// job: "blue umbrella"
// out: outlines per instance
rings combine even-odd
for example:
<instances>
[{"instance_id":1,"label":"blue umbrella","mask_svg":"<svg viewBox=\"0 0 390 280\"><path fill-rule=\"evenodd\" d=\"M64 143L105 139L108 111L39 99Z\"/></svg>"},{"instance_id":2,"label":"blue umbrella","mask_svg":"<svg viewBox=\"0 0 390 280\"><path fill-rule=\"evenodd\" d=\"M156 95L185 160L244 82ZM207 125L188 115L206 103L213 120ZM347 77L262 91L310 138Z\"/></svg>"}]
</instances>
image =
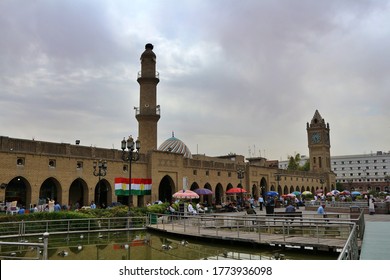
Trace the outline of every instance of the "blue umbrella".
<instances>
[{"instance_id":1,"label":"blue umbrella","mask_svg":"<svg viewBox=\"0 0 390 280\"><path fill-rule=\"evenodd\" d=\"M353 191L351 194L355 196L361 195L361 193L357 191Z\"/></svg>"},{"instance_id":2,"label":"blue umbrella","mask_svg":"<svg viewBox=\"0 0 390 280\"><path fill-rule=\"evenodd\" d=\"M279 195L278 192L274 191L268 191L266 194L266 196L278 196Z\"/></svg>"}]
</instances>

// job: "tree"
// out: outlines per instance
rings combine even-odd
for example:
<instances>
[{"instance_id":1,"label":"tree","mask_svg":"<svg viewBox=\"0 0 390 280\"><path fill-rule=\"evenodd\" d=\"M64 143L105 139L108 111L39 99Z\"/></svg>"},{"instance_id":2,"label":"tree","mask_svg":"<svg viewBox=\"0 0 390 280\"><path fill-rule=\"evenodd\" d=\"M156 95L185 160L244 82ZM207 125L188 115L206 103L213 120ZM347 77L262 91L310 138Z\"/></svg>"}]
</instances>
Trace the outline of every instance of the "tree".
<instances>
[{"instance_id":1,"label":"tree","mask_svg":"<svg viewBox=\"0 0 390 280\"><path fill-rule=\"evenodd\" d=\"M289 161L287 168L287 170L294 170L305 171L309 171L310 169L310 162L306 160L305 164L301 166L301 155L298 153L294 155L296 156L290 156L288 157Z\"/></svg>"}]
</instances>

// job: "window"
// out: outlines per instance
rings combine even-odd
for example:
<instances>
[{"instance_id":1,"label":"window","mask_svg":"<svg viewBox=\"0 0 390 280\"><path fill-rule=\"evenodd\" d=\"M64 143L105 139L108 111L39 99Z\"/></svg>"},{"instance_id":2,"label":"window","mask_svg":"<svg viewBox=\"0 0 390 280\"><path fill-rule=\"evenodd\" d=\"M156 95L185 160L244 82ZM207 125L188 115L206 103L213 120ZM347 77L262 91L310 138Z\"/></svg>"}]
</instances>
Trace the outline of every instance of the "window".
<instances>
[{"instance_id":1,"label":"window","mask_svg":"<svg viewBox=\"0 0 390 280\"><path fill-rule=\"evenodd\" d=\"M352 161L349 161L349 164L352 164Z\"/></svg>"},{"instance_id":2,"label":"window","mask_svg":"<svg viewBox=\"0 0 390 280\"><path fill-rule=\"evenodd\" d=\"M217 176L221 176L221 172L219 170L217 173Z\"/></svg>"},{"instance_id":3,"label":"window","mask_svg":"<svg viewBox=\"0 0 390 280\"><path fill-rule=\"evenodd\" d=\"M78 161L76 165L77 169L82 169L83 167L83 162L82 161Z\"/></svg>"},{"instance_id":4,"label":"window","mask_svg":"<svg viewBox=\"0 0 390 280\"><path fill-rule=\"evenodd\" d=\"M49 159L49 167L54 168L56 167L56 160L54 159Z\"/></svg>"},{"instance_id":5,"label":"window","mask_svg":"<svg viewBox=\"0 0 390 280\"><path fill-rule=\"evenodd\" d=\"M209 176L209 170L206 171L206 176Z\"/></svg>"},{"instance_id":6,"label":"window","mask_svg":"<svg viewBox=\"0 0 390 280\"><path fill-rule=\"evenodd\" d=\"M360 160L358 160L357 163L360 164Z\"/></svg>"},{"instance_id":7,"label":"window","mask_svg":"<svg viewBox=\"0 0 390 280\"><path fill-rule=\"evenodd\" d=\"M197 175L197 170L193 170L193 175Z\"/></svg>"},{"instance_id":8,"label":"window","mask_svg":"<svg viewBox=\"0 0 390 280\"><path fill-rule=\"evenodd\" d=\"M123 172L128 172L129 168L128 170L128 165L123 165L123 169L122 167Z\"/></svg>"},{"instance_id":9,"label":"window","mask_svg":"<svg viewBox=\"0 0 390 280\"><path fill-rule=\"evenodd\" d=\"M351 178L353 175L353 173L350 173Z\"/></svg>"},{"instance_id":10,"label":"window","mask_svg":"<svg viewBox=\"0 0 390 280\"><path fill-rule=\"evenodd\" d=\"M342 160L341 164L345 164L344 160L343 162Z\"/></svg>"},{"instance_id":11,"label":"window","mask_svg":"<svg viewBox=\"0 0 390 280\"><path fill-rule=\"evenodd\" d=\"M228 177L231 177L231 172L228 172Z\"/></svg>"},{"instance_id":12,"label":"window","mask_svg":"<svg viewBox=\"0 0 390 280\"><path fill-rule=\"evenodd\" d=\"M368 163L370 161L366 160L365 159L365 163Z\"/></svg>"},{"instance_id":13,"label":"window","mask_svg":"<svg viewBox=\"0 0 390 280\"><path fill-rule=\"evenodd\" d=\"M24 166L25 164L25 159L21 157L19 157L18 159L17 157L17 162L16 162L18 166Z\"/></svg>"}]
</instances>

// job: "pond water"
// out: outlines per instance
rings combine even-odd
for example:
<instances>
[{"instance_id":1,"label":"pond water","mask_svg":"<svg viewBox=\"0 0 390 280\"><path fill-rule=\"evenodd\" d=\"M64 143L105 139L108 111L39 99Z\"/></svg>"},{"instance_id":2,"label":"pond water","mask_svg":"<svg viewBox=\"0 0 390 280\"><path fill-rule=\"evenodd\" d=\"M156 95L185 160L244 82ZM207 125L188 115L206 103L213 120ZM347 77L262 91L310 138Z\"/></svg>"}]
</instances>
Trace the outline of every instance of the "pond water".
<instances>
[{"instance_id":1,"label":"pond water","mask_svg":"<svg viewBox=\"0 0 390 280\"><path fill-rule=\"evenodd\" d=\"M205 242L197 240L185 240L168 235L164 235L142 231L137 232L93 233L89 233L62 235L50 235L49 239L48 260L125 260L129 259L134 260L193 260L210 259L214 260L241 259L251 260L262 259L266 260L273 259L316 260L336 260L339 253L319 252L314 253L310 250L300 250L292 248L288 248L282 249L278 247L264 246L253 246L241 243L233 244L210 242ZM10 248L21 257L32 257L36 255L32 248L23 250L15 248ZM37 236L26 238L28 242L40 242L43 238Z\"/></svg>"}]
</instances>

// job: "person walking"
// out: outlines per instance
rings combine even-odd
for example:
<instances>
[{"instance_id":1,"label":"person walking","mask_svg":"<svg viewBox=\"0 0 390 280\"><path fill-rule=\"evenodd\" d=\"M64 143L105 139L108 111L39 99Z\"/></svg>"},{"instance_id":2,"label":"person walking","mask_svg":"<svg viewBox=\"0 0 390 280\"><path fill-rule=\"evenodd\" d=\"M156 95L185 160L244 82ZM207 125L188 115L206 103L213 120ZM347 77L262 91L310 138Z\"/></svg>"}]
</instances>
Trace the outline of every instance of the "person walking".
<instances>
[{"instance_id":1,"label":"person walking","mask_svg":"<svg viewBox=\"0 0 390 280\"><path fill-rule=\"evenodd\" d=\"M264 210L263 209L264 200L262 196L260 195L258 199L259 207L260 207L260 211Z\"/></svg>"},{"instance_id":2,"label":"person walking","mask_svg":"<svg viewBox=\"0 0 390 280\"><path fill-rule=\"evenodd\" d=\"M369 213L370 215L374 215L375 213L375 206L374 202L375 202L374 198L370 195L368 200L369 208Z\"/></svg>"},{"instance_id":3,"label":"person walking","mask_svg":"<svg viewBox=\"0 0 390 280\"><path fill-rule=\"evenodd\" d=\"M325 205L326 204L320 204L320 205L317 210L317 214L324 215L325 215L325 209L324 211Z\"/></svg>"}]
</instances>

